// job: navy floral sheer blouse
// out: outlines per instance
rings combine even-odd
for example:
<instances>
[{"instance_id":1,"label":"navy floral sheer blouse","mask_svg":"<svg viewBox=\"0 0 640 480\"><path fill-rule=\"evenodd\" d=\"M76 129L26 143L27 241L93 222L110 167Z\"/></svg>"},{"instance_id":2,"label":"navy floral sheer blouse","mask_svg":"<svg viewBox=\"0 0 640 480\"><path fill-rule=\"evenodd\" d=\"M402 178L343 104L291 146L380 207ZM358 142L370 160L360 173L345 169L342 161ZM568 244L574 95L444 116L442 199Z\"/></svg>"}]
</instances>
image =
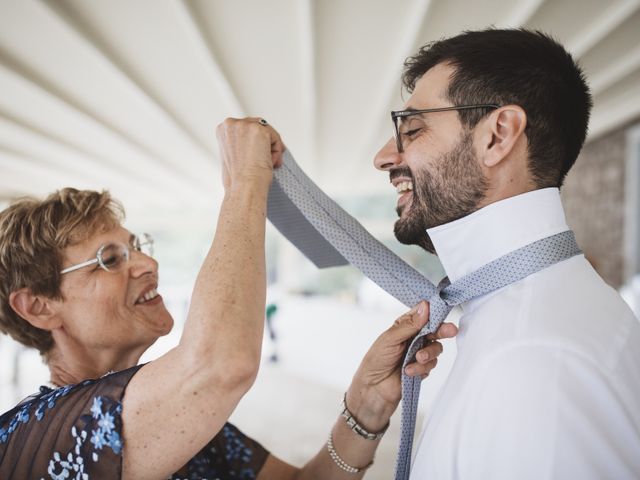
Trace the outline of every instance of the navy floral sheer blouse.
<instances>
[{"instance_id":1,"label":"navy floral sheer blouse","mask_svg":"<svg viewBox=\"0 0 640 480\"><path fill-rule=\"evenodd\" d=\"M121 457L123 445L122 432L121 403L127 384L141 366L138 366L100 378L54 389L42 386L39 393L30 397L11 410L0 416L0 479L104 480L121 478ZM258 443L242 434L236 427L227 423L220 432L171 479L240 479L247 480L256 478L268 455L267 451Z\"/></svg>"}]
</instances>

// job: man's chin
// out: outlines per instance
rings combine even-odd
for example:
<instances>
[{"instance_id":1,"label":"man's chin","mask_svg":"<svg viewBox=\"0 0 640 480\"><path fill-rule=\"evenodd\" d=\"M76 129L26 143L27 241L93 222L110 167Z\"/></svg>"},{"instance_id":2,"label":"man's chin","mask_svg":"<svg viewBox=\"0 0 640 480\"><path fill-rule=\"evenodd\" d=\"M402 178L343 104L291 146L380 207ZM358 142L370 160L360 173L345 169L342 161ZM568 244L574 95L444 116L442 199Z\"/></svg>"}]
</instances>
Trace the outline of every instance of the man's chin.
<instances>
[{"instance_id":1,"label":"man's chin","mask_svg":"<svg viewBox=\"0 0 640 480\"><path fill-rule=\"evenodd\" d=\"M399 242L406 245L417 245L430 253L435 254L435 249L430 237L426 231L427 228L423 229L414 225L407 225L407 221L401 218L397 220L394 226L394 235Z\"/></svg>"}]
</instances>

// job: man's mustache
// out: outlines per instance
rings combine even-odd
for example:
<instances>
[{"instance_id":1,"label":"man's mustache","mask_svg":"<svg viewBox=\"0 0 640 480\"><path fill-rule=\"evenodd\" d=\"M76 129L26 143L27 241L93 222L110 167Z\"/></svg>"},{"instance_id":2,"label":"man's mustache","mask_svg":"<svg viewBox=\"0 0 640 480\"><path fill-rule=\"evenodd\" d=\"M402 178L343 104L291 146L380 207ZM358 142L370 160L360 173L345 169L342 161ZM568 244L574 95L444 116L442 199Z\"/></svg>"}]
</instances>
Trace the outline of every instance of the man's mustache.
<instances>
[{"instance_id":1,"label":"man's mustache","mask_svg":"<svg viewBox=\"0 0 640 480\"><path fill-rule=\"evenodd\" d=\"M411 170L407 167L398 167L389 171L390 181L391 183L395 178L400 177L407 177L411 179L413 182L413 176Z\"/></svg>"}]
</instances>

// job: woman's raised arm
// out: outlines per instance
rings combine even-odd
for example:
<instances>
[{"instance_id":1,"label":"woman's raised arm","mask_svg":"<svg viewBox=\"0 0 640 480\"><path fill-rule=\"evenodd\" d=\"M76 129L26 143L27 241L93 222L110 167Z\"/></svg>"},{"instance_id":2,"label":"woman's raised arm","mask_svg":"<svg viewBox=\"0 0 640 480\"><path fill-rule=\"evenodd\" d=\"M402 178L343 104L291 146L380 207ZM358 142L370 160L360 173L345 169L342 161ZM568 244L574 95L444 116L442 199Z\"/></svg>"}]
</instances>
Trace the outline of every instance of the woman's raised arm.
<instances>
[{"instance_id":1,"label":"woman's raised arm","mask_svg":"<svg viewBox=\"0 0 640 480\"><path fill-rule=\"evenodd\" d=\"M257 119L227 119L217 130L220 148L225 195L221 206L215 237L198 276L182 338L178 346L158 359L144 366L131 380L123 399L123 477L136 480L166 478L186 464L222 427L241 398L253 383L258 370L263 331L266 288L264 246L267 197L273 170L281 161L283 145L277 132Z\"/></svg>"}]
</instances>

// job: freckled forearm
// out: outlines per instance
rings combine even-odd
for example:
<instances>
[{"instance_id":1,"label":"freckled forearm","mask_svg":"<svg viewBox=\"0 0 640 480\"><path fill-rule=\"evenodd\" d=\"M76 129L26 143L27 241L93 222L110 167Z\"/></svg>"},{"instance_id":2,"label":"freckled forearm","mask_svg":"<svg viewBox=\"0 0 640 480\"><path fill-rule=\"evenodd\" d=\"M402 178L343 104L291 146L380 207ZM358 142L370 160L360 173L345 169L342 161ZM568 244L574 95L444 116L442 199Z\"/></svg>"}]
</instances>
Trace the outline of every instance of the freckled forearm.
<instances>
[{"instance_id":1,"label":"freckled forearm","mask_svg":"<svg viewBox=\"0 0 640 480\"><path fill-rule=\"evenodd\" d=\"M264 317L266 284L264 243L265 233L267 186L258 186L253 188L237 189L226 194L222 204L214 240L198 276L181 344L207 357L206 363L214 359L217 365L241 361L259 362Z\"/></svg>"}]
</instances>

